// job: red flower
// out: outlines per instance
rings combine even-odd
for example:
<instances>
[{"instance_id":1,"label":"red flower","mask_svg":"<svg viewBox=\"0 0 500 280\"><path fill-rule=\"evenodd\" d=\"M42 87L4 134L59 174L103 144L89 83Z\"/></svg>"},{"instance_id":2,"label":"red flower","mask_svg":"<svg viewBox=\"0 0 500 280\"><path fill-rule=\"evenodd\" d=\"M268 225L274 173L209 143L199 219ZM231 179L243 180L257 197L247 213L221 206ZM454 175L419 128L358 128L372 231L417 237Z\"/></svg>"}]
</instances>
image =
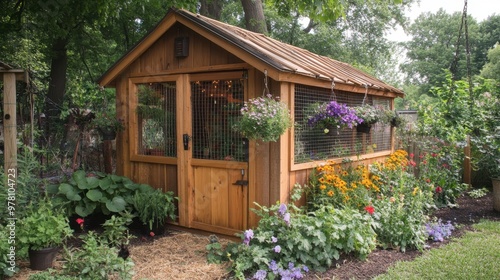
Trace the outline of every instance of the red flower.
<instances>
[{"instance_id":1,"label":"red flower","mask_svg":"<svg viewBox=\"0 0 500 280\"><path fill-rule=\"evenodd\" d=\"M439 194L440 193L442 193L443 189L439 186L437 186L435 190L435 192Z\"/></svg>"},{"instance_id":2,"label":"red flower","mask_svg":"<svg viewBox=\"0 0 500 280\"><path fill-rule=\"evenodd\" d=\"M430 183L431 181L428 177L426 180L427 183Z\"/></svg>"},{"instance_id":3,"label":"red flower","mask_svg":"<svg viewBox=\"0 0 500 280\"><path fill-rule=\"evenodd\" d=\"M375 208L371 205L369 205L365 207L365 210L371 215L375 212Z\"/></svg>"},{"instance_id":4,"label":"red flower","mask_svg":"<svg viewBox=\"0 0 500 280\"><path fill-rule=\"evenodd\" d=\"M437 154L436 153L432 153L431 156L433 157L437 157Z\"/></svg>"},{"instance_id":5,"label":"red flower","mask_svg":"<svg viewBox=\"0 0 500 280\"><path fill-rule=\"evenodd\" d=\"M150 234L151 237L154 237L155 235L155 233L151 231Z\"/></svg>"},{"instance_id":6,"label":"red flower","mask_svg":"<svg viewBox=\"0 0 500 280\"><path fill-rule=\"evenodd\" d=\"M82 218L77 218L76 221L78 225L82 225L84 223L84 219Z\"/></svg>"},{"instance_id":7,"label":"red flower","mask_svg":"<svg viewBox=\"0 0 500 280\"><path fill-rule=\"evenodd\" d=\"M412 159L414 158L414 154L412 153L411 152L409 156L411 160Z\"/></svg>"}]
</instances>

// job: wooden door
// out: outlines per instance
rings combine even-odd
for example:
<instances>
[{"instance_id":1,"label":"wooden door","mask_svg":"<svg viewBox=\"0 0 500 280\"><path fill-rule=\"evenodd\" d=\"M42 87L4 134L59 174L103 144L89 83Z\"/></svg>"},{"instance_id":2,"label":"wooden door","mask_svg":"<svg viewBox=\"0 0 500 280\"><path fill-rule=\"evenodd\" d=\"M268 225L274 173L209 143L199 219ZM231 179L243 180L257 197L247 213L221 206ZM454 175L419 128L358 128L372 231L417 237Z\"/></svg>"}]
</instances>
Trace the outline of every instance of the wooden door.
<instances>
[{"instance_id":1,"label":"wooden door","mask_svg":"<svg viewBox=\"0 0 500 280\"><path fill-rule=\"evenodd\" d=\"M231 72L229 73L214 73L202 75L191 75L189 83L190 99L190 111L185 114L190 120L189 134L183 136L188 143L187 168L187 182L191 189L190 225L195 228L231 235L247 228L248 204L248 141L232 129L233 124L239 117L241 108L246 95L245 90L246 80L241 72Z\"/></svg>"}]
</instances>

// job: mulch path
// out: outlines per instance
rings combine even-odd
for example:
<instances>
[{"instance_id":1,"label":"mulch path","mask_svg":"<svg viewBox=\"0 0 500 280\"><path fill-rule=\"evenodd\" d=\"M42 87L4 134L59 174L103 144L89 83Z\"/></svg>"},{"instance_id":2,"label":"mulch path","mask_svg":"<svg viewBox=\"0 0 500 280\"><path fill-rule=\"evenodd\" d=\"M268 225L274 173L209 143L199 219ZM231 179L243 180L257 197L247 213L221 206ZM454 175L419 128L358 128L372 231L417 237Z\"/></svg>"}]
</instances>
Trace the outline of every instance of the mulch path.
<instances>
[{"instance_id":1,"label":"mulch path","mask_svg":"<svg viewBox=\"0 0 500 280\"><path fill-rule=\"evenodd\" d=\"M141 236L131 241L130 255L134 262L135 279L230 279L226 269L223 265L208 264L206 260L205 247L209 242L210 236L172 230L162 235L152 236ZM397 250L391 250L375 249L364 262L354 257L348 256L343 257L330 269L323 273L312 272L304 278L309 280L328 279L354 279L358 280L371 279L377 275L385 273L390 266L399 261L407 261L423 254L416 250L408 250L404 253ZM459 197L456 208L443 208L436 211L433 215L445 222L449 220L458 225L453 232L451 239L462 236L465 232L472 229L472 224L479 222L481 219L500 220L500 213L493 210L492 195L490 191L485 197L474 199L467 195ZM35 272L30 270L28 262L21 262L21 272L11 279L26 279ZM454 241L446 240L442 242L428 242L428 248L436 248ZM62 257L58 256L56 267L63 266ZM221 238L220 242L224 244L231 241Z\"/></svg>"}]
</instances>

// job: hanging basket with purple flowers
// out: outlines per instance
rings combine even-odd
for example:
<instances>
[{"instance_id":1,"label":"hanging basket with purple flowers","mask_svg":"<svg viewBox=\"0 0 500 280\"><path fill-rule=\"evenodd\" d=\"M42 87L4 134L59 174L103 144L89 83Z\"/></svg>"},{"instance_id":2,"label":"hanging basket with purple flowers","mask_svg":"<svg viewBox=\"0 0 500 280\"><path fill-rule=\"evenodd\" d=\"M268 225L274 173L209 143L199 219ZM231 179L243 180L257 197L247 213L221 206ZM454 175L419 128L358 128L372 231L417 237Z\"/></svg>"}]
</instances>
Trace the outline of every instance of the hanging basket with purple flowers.
<instances>
[{"instance_id":1,"label":"hanging basket with purple flowers","mask_svg":"<svg viewBox=\"0 0 500 280\"><path fill-rule=\"evenodd\" d=\"M308 125L312 127L317 127L324 130L326 134L329 129L338 129L349 128L351 129L363 121L357 115L355 110L349 107L345 104L341 104L334 101L329 101L331 102L316 104L313 110L313 114L308 116Z\"/></svg>"}]
</instances>

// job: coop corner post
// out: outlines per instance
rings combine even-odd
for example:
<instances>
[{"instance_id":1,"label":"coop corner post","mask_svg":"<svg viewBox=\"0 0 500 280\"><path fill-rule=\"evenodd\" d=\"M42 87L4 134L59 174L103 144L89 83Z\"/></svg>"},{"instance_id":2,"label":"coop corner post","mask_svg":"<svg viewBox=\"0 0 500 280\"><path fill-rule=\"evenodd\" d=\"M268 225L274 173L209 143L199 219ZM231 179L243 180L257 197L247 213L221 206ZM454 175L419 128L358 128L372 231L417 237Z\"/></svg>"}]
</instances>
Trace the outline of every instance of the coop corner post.
<instances>
[{"instance_id":1,"label":"coop corner post","mask_svg":"<svg viewBox=\"0 0 500 280\"><path fill-rule=\"evenodd\" d=\"M3 73L4 91L4 114L3 118L4 132L4 167L6 178L9 178L10 174L14 174L17 178L17 130L16 126L17 122L16 113L16 73ZM7 186L7 182L5 182L5 186Z\"/></svg>"}]
</instances>

